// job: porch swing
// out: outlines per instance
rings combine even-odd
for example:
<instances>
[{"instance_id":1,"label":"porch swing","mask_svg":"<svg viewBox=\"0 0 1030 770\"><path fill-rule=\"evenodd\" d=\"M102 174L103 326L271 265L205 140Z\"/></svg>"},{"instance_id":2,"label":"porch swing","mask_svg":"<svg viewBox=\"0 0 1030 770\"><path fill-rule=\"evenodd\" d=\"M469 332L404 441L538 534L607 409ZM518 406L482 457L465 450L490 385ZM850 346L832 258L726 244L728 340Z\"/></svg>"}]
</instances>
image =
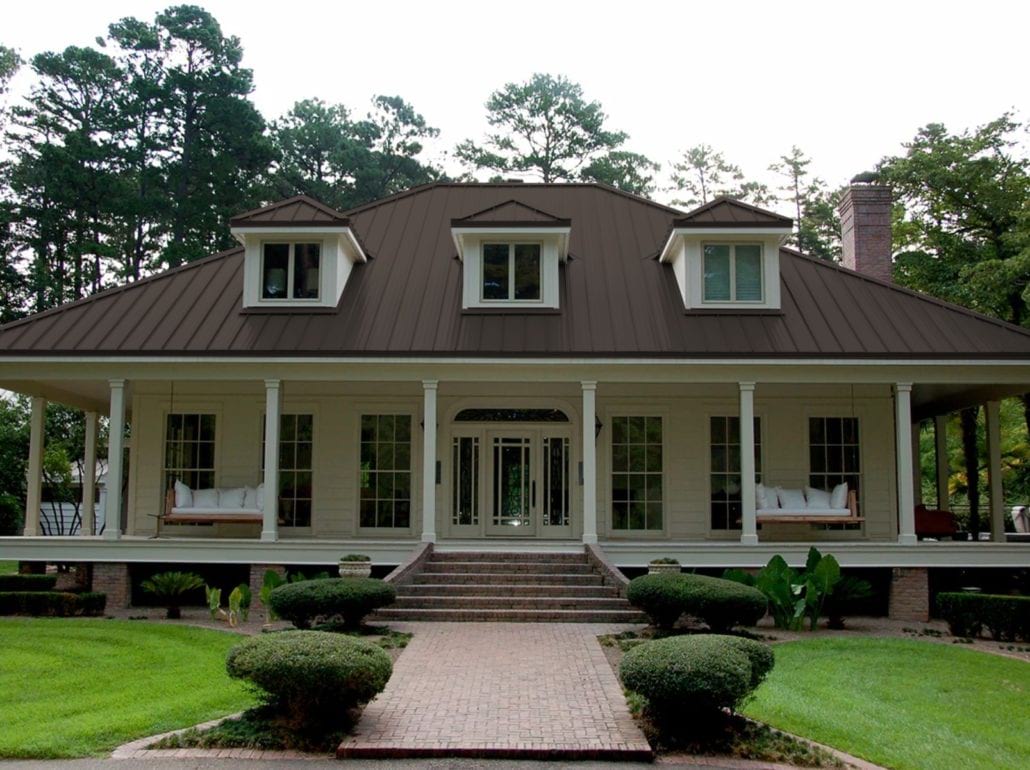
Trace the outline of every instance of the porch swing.
<instances>
[{"instance_id":1,"label":"porch swing","mask_svg":"<svg viewBox=\"0 0 1030 770\"><path fill-rule=\"evenodd\" d=\"M763 485L756 485L756 517L758 523L777 524L854 524L864 522L864 517L858 515L857 491L848 487L847 483L843 482L831 490L811 490L820 494L820 503L814 506L803 490L764 489ZM855 418L854 384L850 387L851 403L851 419Z\"/></svg>"},{"instance_id":2,"label":"porch swing","mask_svg":"<svg viewBox=\"0 0 1030 770\"><path fill-rule=\"evenodd\" d=\"M170 475L168 479L168 487L165 492L163 512L157 516L157 529L156 538L160 536L162 524L197 524L232 523L263 524L263 486L223 489L192 490L180 480ZM174 381L170 385L169 415L174 413Z\"/></svg>"}]
</instances>

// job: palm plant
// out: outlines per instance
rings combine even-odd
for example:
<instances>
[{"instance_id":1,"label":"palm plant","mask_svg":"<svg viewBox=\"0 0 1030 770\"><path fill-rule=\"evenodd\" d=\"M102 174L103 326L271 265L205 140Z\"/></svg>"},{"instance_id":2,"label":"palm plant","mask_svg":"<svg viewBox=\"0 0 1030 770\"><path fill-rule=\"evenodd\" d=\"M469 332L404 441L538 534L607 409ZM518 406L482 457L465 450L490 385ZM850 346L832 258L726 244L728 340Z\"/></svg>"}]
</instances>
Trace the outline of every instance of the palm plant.
<instances>
[{"instance_id":1,"label":"palm plant","mask_svg":"<svg viewBox=\"0 0 1030 770\"><path fill-rule=\"evenodd\" d=\"M197 574L185 572L163 572L155 575L141 583L143 590L155 596L167 608L166 617L170 619L177 619L181 618L180 604L182 596L205 585L204 581Z\"/></svg>"}]
</instances>

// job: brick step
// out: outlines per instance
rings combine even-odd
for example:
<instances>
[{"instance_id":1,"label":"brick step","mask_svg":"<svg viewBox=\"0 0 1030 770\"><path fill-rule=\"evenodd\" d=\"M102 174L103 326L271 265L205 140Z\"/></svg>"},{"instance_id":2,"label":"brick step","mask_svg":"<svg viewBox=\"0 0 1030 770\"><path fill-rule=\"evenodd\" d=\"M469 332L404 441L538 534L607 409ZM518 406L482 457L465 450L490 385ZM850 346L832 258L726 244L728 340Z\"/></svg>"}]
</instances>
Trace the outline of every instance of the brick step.
<instances>
[{"instance_id":1,"label":"brick step","mask_svg":"<svg viewBox=\"0 0 1030 770\"><path fill-rule=\"evenodd\" d=\"M560 585L599 586L603 585L603 578L596 573L562 574L557 573L543 574L524 572L420 572L412 578L412 584L447 584L452 585L463 584L498 585L509 584Z\"/></svg>"},{"instance_id":2,"label":"brick step","mask_svg":"<svg viewBox=\"0 0 1030 770\"><path fill-rule=\"evenodd\" d=\"M586 554L582 552L570 553L511 552L474 552L462 551L444 552L434 551L427 561L434 562L537 562L560 563L587 563Z\"/></svg>"},{"instance_id":3,"label":"brick step","mask_svg":"<svg viewBox=\"0 0 1030 770\"><path fill-rule=\"evenodd\" d=\"M646 619L643 614L635 610L576 609L572 610L551 609L541 610L517 609L405 609L385 608L377 611L373 617L372 622L383 621L415 621L470 622L484 621L499 622L555 622L610 623L644 623Z\"/></svg>"},{"instance_id":4,"label":"brick step","mask_svg":"<svg viewBox=\"0 0 1030 770\"><path fill-rule=\"evenodd\" d=\"M391 607L398 609L514 609L537 610L591 610L595 609L614 610L627 610L632 609L625 599L605 597L529 597L477 596L432 596L398 597Z\"/></svg>"},{"instance_id":5,"label":"brick step","mask_svg":"<svg viewBox=\"0 0 1030 770\"><path fill-rule=\"evenodd\" d=\"M527 562L517 561L513 562L495 561L454 561L440 562L428 561L423 565L422 574L437 573L458 573L462 572L515 574L519 573L540 574L594 574L592 565L585 563L554 563L537 561Z\"/></svg>"},{"instance_id":6,"label":"brick step","mask_svg":"<svg viewBox=\"0 0 1030 770\"><path fill-rule=\"evenodd\" d=\"M465 583L459 584L433 583L398 585L397 590L398 596L510 596L533 597L565 597L570 596L596 598L614 598L619 596L617 587L600 585L553 585L533 583L522 584L498 582L490 584Z\"/></svg>"}]
</instances>

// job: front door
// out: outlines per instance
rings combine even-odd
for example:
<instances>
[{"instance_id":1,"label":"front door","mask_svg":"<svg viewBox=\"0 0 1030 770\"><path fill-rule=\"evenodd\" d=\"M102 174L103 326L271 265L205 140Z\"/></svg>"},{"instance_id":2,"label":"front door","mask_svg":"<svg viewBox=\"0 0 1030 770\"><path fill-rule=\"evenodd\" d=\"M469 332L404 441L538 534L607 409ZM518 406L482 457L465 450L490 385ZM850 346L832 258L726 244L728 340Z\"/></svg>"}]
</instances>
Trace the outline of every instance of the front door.
<instances>
[{"instance_id":1,"label":"front door","mask_svg":"<svg viewBox=\"0 0 1030 770\"><path fill-rule=\"evenodd\" d=\"M537 442L533 431L504 430L488 432L488 444L490 453L487 516L487 530L489 534L508 536L533 536L536 527L537 479L534 470Z\"/></svg>"}]
</instances>

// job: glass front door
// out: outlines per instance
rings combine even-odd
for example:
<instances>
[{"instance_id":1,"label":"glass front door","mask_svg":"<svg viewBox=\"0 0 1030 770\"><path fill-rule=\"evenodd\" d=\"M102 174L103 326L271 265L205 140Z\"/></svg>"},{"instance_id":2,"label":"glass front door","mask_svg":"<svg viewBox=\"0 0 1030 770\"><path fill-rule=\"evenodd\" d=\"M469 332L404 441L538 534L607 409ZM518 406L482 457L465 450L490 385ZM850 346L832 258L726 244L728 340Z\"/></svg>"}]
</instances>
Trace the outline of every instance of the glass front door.
<instances>
[{"instance_id":1,"label":"glass front door","mask_svg":"<svg viewBox=\"0 0 1030 770\"><path fill-rule=\"evenodd\" d=\"M491 455L491 490L488 513L490 533L517 536L528 536L534 534L537 485L533 467L535 442L532 434L528 432L521 433L505 432L490 435Z\"/></svg>"}]
</instances>

